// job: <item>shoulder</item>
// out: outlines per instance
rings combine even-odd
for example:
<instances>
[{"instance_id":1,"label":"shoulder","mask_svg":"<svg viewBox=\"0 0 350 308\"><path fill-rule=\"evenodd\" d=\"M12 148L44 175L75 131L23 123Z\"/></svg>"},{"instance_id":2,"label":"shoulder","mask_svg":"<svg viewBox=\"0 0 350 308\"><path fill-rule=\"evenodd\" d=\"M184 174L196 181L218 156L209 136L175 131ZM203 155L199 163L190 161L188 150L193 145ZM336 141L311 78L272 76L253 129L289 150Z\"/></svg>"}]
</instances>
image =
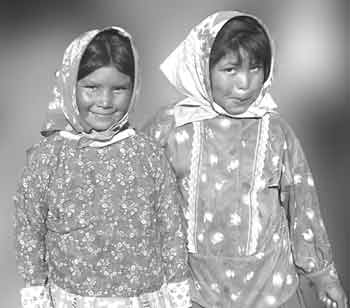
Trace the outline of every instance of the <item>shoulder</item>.
<instances>
[{"instance_id":1,"label":"shoulder","mask_svg":"<svg viewBox=\"0 0 350 308\"><path fill-rule=\"evenodd\" d=\"M136 135L132 138L132 142L134 143L134 147L138 149L140 154L146 155L148 158L153 157L160 157L164 154L164 150L157 140L156 140L143 131L136 131Z\"/></svg>"},{"instance_id":2,"label":"shoulder","mask_svg":"<svg viewBox=\"0 0 350 308\"><path fill-rule=\"evenodd\" d=\"M163 151L162 148L159 143L146 132L142 130L137 130L135 136L131 139L133 139L133 143L138 147L143 148L150 151Z\"/></svg>"},{"instance_id":3,"label":"shoulder","mask_svg":"<svg viewBox=\"0 0 350 308\"><path fill-rule=\"evenodd\" d=\"M273 139L277 139L277 138L283 142L283 147L289 151L293 151L301 149L301 143L299 139L296 135L293 129L289 123L282 117L278 114L273 114L271 117L271 134Z\"/></svg>"},{"instance_id":4,"label":"shoulder","mask_svg":"<svg viewBox=\"0 0 350 308\"><path fill-rule=\"evenodd\" d=\"M175 111L175 107L177 103L173 103L165 106L162 106L156 113L151 120L157 123L160 122L167 122L165 123L171 122L175 122L175 118L174 115Z\"/></svg>"},{"instance_id":5,"label":"shoulder","mask_svg":"<svg viewBox=\"0 0 350 308\"><path fill-rule=\"evenodd\" d=\"M169 167L167 158L165 153L165 149L155 140L143 132L137 132L135 136L131 139L134 144L133 148L137 149L137 155L140 161L146 163L147 168L149 168L150 174L153 174L155 178L159 175L159 170L165 170Z\"/></svg>"},{"instance_id":6,"label":"shoulder","mask_svg":"<svg viewBox=\"0 0 350 308\"><path fill-rule=\"evenodd\" d=\"M49 164L52 160L53 157L56 157L63 142L63 138L57 133L42 138L39 143L35 144L26 150L27 162L28 165L45 164Z\"/></svg>"},{"instance_id":7,"label":"shoulder","mask_svg":"<svg viewBox=\"0 0 350 308\"><path fill-rule=\"evenodd\" d=\"M171 104L163 107L159 109L155 115L150 119L142 129L142 131L155 141L159 143L164 147L170 135L175 128L175 104Z\"/></svg>"},{"instance_id":8,"label":"shoulder","mask_svg":"<svg viewBox=\"0 0 350 308\"><path fill-rule=\"evenodd\" d=\"M274 135L280 135L286 139L288 139L292 137L294 138L295 136L294 132L292 128L288 122L278 113L271 113L270 116L270 130L273 136Z\"/></svg>"}]
</instances>

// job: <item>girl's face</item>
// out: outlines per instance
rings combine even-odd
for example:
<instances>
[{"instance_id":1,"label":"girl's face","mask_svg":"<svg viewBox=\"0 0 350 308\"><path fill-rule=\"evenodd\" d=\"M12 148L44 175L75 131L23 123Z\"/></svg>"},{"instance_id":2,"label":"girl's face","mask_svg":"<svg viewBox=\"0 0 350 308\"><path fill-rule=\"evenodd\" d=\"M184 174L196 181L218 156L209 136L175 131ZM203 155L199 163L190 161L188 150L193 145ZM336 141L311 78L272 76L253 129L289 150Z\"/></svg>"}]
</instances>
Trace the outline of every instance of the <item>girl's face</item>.
<instances>
[{"instance_id":1,"label":"girl's face","mask_svg":"<svg viewBox=\"0 0 350 308\"><path fill-rule=\"evenodd\" d=\"M87 130L93 129L97 131L102 131L106 130L114 124L121 120L128 110L131 99L132 91L132 82L131 77L119 71L113 66L106 66L98 69L78 81L76 94L77 104L81 118L85 125Z\"/></svg>"},{"instance_id":2,"label":"girl's face","mask_svg":"<svg viewBox=\"0 0 350 308\"><path fill-rule=\"evenodd\" d=\"M231 52L222 57L212 68L210 72L212 95L215 103L219 105L227 112L231 114L240 114L246 111L259 95L264 82L264 70L262 65L252 65L248 53L240 47L238 52Z\"/></svg>"}]
</instances>

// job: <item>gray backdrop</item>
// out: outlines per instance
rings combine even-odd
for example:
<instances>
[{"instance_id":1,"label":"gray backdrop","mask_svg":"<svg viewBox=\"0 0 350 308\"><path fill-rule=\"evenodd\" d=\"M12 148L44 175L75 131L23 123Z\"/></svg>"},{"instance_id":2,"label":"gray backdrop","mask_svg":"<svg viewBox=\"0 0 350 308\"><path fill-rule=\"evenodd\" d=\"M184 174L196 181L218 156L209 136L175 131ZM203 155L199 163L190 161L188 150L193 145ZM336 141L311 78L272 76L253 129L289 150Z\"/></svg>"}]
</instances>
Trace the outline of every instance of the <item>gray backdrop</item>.
<instances>
[{"instance_id":1,"label":"gray backdrop","mask_svg":"<svg viewBox=\"0 0 350 308\"><path fill-rule=\"evenodd\" d=\"M0 187L1 191L0 224L0 307L13 308L19 307L18 289L23 286L16 273L13 243L13 211L12 196L25 161L24 151L32 144L38 142L40 129L51 93L53 73L60 63L64 50L69 42L81 32L110 25L119 25L127 29L134 37L141 56L143 84L140 100L133 117L135 125L140 126L161 106L175 101L179 96L158 70L159 63L169 54L195 24L215 11L238 9L250 12L260 17L269 27L277 46L277 66L272 92L280 107L280 111L292 126L301 141L313 171L321 202L321 208L333 247L336 265L346 288L349 292L349 213L350 203L347 193L349 189L350 149L348 133L350 129L349 82L349 0L296 0L292 1L270 0L185 0L135 0L113 1L106 0L62 1L10 1L0 3L0 78L1 100L0 123L1 148L0 155ZM319 307L314 300L314 296L305 284L305 288L310 307Z\"/></svg>"}]
</instances>

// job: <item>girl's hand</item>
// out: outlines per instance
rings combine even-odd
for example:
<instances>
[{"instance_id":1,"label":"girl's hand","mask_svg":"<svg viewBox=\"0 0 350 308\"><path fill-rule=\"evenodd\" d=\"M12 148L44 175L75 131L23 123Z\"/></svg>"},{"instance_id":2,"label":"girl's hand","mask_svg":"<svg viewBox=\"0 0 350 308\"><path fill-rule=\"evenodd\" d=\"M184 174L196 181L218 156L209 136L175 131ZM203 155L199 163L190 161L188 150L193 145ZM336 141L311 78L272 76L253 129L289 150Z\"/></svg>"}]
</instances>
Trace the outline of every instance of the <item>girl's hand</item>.
<instances>
[{"instance_id":1,"label":"girl's hand","mask_svg":"<svg viewBox=\"0 0 350 308\"><path fill-rule=\"evenodd\" d=\"M339 283L333 283L335 284L331 284L324 287L323 290L319 290L318 294L321 301L326 308L348 308L348 300L345 293L343 289Z\"/></svg>"}]
</instances>

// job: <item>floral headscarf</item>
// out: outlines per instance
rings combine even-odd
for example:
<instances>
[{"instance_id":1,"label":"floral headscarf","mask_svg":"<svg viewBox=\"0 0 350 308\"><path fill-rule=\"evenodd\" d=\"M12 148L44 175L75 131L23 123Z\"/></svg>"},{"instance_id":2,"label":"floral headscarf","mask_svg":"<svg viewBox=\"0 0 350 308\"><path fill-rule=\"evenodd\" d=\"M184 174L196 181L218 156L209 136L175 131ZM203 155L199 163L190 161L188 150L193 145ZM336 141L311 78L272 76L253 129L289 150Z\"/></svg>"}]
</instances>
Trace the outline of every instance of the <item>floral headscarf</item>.
<instances>
[{"instance_id":1,"label":"floral headscarf","mask_svg":"<svg viewBox=\"0 0 350 308\"><path fill-rule=\"evenodd\" d=\"M186 38L168 57L160 66L161 70L172 84L187 98L179 102L175 107L175 113L176 125L180 126L190 122L213 118L221 114L236 118L261 117L266 113L274 111L277 107L270 94L267 92L271 84L272 80L274 61L273 53L274 49L272 40L266 28L262 22L254 16L236 11L222 11L209 16L198 25L192 29ZM247 16L255 19L265 30L269 38L272 52L271 66L269 75L263 86L260 95L255 101L244 113L236 115L231 115L213 101L211 90L210 81L209 63L211 48L218 33L223 26L230 20L239 16Z\"/></svg>"},{"instance_id":2,"label":"floral headscarf","mask_svg":"<svg viewBox=\"0 0 350 308\"><path fill-rule=\"evenodd\" d=\"M52 132L59 131L65 136L74 139L78 139L83 138L92 142L98 142L109 141L116 136L128 121L128 115L135 103L139 90L140 83L139 78L139 69L137 52L130 34L120 27L111 27L100 30L92 30L85 33L78 37L69 45L64 54L61 69L56 72L56 81L53 90L54 98L49 104L46 119L40 133L45 136L50 135ZM105 131L101 132L93 131L89 133L85 132L81 120L76 100L76 86L78 73L79 69L80 61L89 43L100 33L112 29L116 31L121 35L129 39L133 53L135 70L133 86L133 91L128 111L120 121L113 123L111 127ZM116 139L124 138L130 135L130 132L124 133Z\"/></svg>"}]
</instances>

